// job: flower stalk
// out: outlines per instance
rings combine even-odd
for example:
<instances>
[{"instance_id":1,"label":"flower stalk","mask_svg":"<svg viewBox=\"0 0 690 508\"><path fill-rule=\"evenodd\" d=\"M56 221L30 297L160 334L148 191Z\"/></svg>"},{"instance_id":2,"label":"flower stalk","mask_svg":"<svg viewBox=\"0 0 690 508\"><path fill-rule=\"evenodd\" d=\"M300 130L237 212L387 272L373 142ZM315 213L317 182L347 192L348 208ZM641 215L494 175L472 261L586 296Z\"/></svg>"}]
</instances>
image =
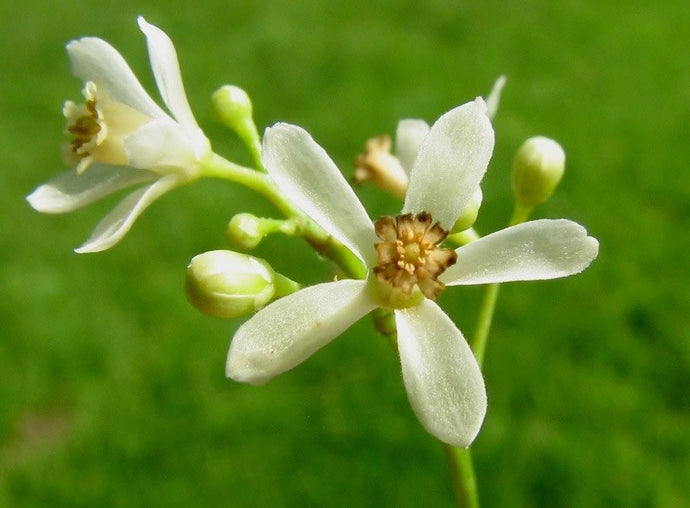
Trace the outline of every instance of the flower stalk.
<instances>
[{"instance_id":1,"label":"flower stalk","mask_svg":"<svg viewBox=\"0 0 690 508\"><path fill-rule=\"evenodd\" d=\"M253 106L247 93L239 87L230 85L224 85L212 94L211 101L213 114L217 121L236 132L248 149L257 169L265 171L261 159L261 139L253 118Z\"/></svg>"},{"instance_id":2,"label":"flower stalk","mask_svg":"<svg viewBox=\"0 0 690 508\"><path fill-rule=\"evenodd\" d=\"M470 448L460 448L441 442L449 468L452 487L455 497L457 508L480 508L476 478Z\"/></svg>"},{"instance_id":3,"label":"flower stalk","mask_svg":"<svg viewBox=\"0 0 690 508\"><path fill-rule=\"evenodd\" d=\"M470 447L464 449L442 443L449 467L453 489L458 507L471 508L479 508L479 501L475 474L471 454ZM470 344L479 366L482 367L489 335L494 315L501 283L491 283L484 286L481 303L478 313L475 332ZM509 226L514 226L528 221L534 207L519 200L515 200L513 213L508 223Z\"/></svg>"},{"instance_id":4,"label":"flower stalk","mask_svg":"<svg viewBox=\"0 0 690 508\"><path fill-rule=\"evenodd\" d=\"M278 209L284 216L293 220L296 226L295 233L303 238L321 255L333 261L350 277L361 279L366 277L366 269L360 260L348 249L315 223L291 203L278 188L272 179L266 174L229 161L214 152L211 157L207 158L204 162L201 169L203 176L223 179L240 184L262 195Z\"/></svg>"}]
</instances>

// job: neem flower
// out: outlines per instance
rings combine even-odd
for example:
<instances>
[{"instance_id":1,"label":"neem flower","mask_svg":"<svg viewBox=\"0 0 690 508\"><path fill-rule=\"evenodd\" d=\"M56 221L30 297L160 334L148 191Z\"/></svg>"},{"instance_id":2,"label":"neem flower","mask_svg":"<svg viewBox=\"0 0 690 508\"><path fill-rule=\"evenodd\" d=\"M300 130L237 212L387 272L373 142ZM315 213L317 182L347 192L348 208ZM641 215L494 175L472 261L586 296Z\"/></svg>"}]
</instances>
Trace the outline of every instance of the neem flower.
<instances>
[{"instance_id":1,"label":"neem flower","mask_svg":"<svg viewBox=\"0 0 690 508\"><path fill-rule=\"evenodd\" d=\"M266 130L262 156L265 168L286 195L311 218L363 260L370 271L367 280L341 280L308 287L271 303L242 325L233 337L226 364L226 374L234 380L260 384L300 363L370 311L380 306L394 310L403 379L412 408L427 431L442 441L459 446L468 446L478 433L486 411L486 394L482 375L465 337L433 300L446 285L473 284L554 278L581 272L597 254L599 244L578 224L565 220L538 220L505 229L452 251L438 247L478 187L493 151L494 137L484 101L477 99L443 114L425 136L414 161L402 214L394 218L383 217L373 224L359 200L326 152L302 128L282 123Z\"/></svg>"},{"instance_id":2,"label":"neem flower","mask_svg":"<svg viewBox=\"0 0 690 508\"><path fill-rule=\"evenodd\" d=\"M120 54L108 43L98 38L87 37L67 43L67 49L73 73L85 83L83 92L85 103L80 105L67 101L62 110L68 122L66 133L72 138L65 150L65 160L76 167L38 187L27 199L36 210L47 213L64 213L77 209L120 189L142 183L149 184L130 194L99 223L89 239L76 251L81 253L105 250L120 240L147 206L166 192L197 177L200 160L210 153L210 144L196 122L186 99L174 46L166 34L140 17L137 22L146 36L151 66L161 96L172 116L161 109L146 92Z\"/></svg>"}]
</instances>

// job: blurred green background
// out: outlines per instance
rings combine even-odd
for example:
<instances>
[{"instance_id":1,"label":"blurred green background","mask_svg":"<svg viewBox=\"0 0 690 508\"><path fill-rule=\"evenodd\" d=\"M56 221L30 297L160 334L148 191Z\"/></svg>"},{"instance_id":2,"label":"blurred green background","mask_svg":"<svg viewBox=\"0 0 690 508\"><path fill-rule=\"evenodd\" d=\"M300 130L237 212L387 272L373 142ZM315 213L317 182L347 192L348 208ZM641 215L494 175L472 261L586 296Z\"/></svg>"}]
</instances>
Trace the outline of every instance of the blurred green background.
<instances>
[{"instance_id":1,"label":"blurred green background","mask_svg":"<svg viewBox=\"0 0 690 508\"><path fill-rule=\"evenodd\" d=\"M45 216L32 211L23 199L32 189L64 169L60 156L63 100L80 98L81 84L69 74L64 43L83 34L103 37L121 51L150 91L154 90L143 39L134 20L138 13L166 31L176 44L191 105L218 152L241 162L250 161L237 140L211 121L208 97L221 83L239 84L251 94L260 129L280 119L305 126L348 174L367 137L394 130L398 118L417 117L432 121L451 107L488 92L495 78L504 72L509 79L495 124L498 144L484 186L484 204L476 228L486 233L503 226L511 211L508 166L522 140L538 133L558 139L568 152L568 171L554 199L537 209L537 216L577 220L602 242L599 258L585 273L570 279L503 286L484 367L490 402L486 422L473 451L484 506L690 506L690 398L689 391L690 211L690 4L685 0L627 2L447 1L292 2L199 0L195 2L27 0L0 6L0 150L2 154L0 217L0 506L439 506L453 503L441 448L422 430L409 408L396 361L367 318L300 367L257 389L224 379L224 361L230 337L240 322L206 319L187 304L182 291L185 263L198 252L224 247L223 226L234 213L276 214L262 199L228 182L203 181L165 196L147 211L123 242L105 253L79 256L72 252L119 197L113 197L66 216ZM272 237L257 251L288 275L308 283L322 280L332 273L299 241ZM440 302L466 334L472 333L480 289L460 288L443 294ZM399 204L374 188L359 192L372 215L396 212Z\"/></svg>"}]
</instances>

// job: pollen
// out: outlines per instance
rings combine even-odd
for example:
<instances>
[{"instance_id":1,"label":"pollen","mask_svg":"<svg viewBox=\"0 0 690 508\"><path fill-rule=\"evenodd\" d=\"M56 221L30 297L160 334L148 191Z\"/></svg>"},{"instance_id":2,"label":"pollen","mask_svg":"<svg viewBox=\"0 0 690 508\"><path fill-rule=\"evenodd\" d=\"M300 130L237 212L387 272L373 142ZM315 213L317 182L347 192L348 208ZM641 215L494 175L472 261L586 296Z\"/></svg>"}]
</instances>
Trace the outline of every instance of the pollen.
<instances>
[{"instance_id":1,"label":"pollen","mask_svg":"<svg viewBox=\"0 0 690 508\"><path fill-rule=\"evenodd\" d=\"M448 234L437 222L432 225L432 217L427 211L414 215L410 213L396 216L379 218L375 223L375 232L382 241L375 244L378 257L378 263L374 270L378 280L399 289L406 295L410 295L416 285L428 299L435 299L446 286L437 279L440 274L456 262L457 256L454 250L438 247Z\"/></svg>"}]
</instances>

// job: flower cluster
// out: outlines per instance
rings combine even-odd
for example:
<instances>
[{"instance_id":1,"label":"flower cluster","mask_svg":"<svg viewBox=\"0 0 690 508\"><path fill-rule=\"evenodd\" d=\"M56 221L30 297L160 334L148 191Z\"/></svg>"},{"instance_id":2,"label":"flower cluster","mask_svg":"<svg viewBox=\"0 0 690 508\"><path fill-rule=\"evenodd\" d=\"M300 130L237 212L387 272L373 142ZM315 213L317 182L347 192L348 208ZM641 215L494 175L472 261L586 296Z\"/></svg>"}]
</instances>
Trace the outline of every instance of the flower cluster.
<instances>
[{"instance_id":1,"label":"flower cluster","mask_svg":"<svg viewBox=\"0 0 690 508\"><path fill-rule=\"evenodd\" d=\"M248 95L236 87L224 86L213 95L215 117L236 132L252 153L256 167L249 170L212 153L210 143L195 121L185 95L175 50L166 34L140 17L137 21L146 38L153 75L168 113L150 98L120 54L102 39L86 37L67 44L73 73L84 82L84 104L64 103L69 140L64 157L73 169L38 187L27 199L36 210L51 213L68 212L121 189L138 184L146 184L131 193L104 218L77 252L97 252L118 243L145 208L167 191L203 176L225 177L266 195L286 216L285 220L260 218L241 212L228 225L228 239L253 249L265 235L276 232L305 238L321 253L329 253L344 266L366 267L363 273L350 268L349 278L303 288L275 271L265 260L229 251L209 251L193 258L187 269L186 292L191 302L205 314L225 318L255 313L234 333L226 360L226 375L235 380L259 385L296 366L376 308L393 313L402 375L412 409L428 432L447 444L466 447L475 439L486 413L487 397L481 370L465 337L435 301L447 286L558 278L581 272L597 256L598 244L579 224L566 220L539 220L524 222L483 237L469 235L470 242L454 249L443 243L471 227L481 203L480 184L494 150L493 118L505 79L498 79L486 102L479 97L442 115L432 126L420 120L402 120L397 127L394 156L388 136L369 140L364 154L357 158L356 181L370 180L405 200L399 214L372 220L334 162L303 128L281 122L267 129L262 141L254 124ZM525 210L549 198L563 171L564 155L556 143L538 137L519 153L513 186Z\"/></svg>"}]
</instances>

